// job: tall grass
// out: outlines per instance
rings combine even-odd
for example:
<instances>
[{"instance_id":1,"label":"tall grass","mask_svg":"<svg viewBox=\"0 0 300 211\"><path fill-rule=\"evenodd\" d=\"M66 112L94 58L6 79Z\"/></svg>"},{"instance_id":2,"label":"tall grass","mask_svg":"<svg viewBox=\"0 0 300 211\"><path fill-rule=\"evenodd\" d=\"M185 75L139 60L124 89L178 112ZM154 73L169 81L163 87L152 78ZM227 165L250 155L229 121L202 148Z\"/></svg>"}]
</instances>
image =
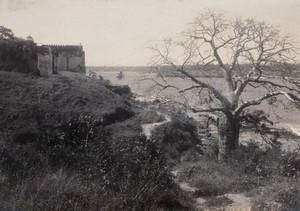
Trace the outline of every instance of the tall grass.
<instances>
[{"instance_id":1,"label":"tall grass","mask_svg":"<svg viewBox=\"0 0 300 211\"><path fill-rule=\"evenodd\" d=\"M247 146L242 146L234 152L232 159L225 162L220 162L212 156L204 155L197 162L191 163L181 163L179 174L179 181L188 181L191 185L197 189L195 195L203 197L218 197L228 193L243 193L252 198L253 207L258 210L262 209L273 210L286 210L299 207L300 195L300 188L299 184L300 180L300 155L298 151L292 152L284 152L278 147L262 149L256 144L250 144Z\"/></svg>"},{"instance_id":2,"label":"tall grass","mask_svg":"<svg viewBox=\"0 0 300 211\"><path fill-rule=\"evenodd\" d=\"M91 117L81 117L68 120L60 128L50 129L44 135L45 140L32 140L21 145L17 143L2 148L0 152L0 176L1 180L0 203L5 209L20 210L140 210L176 209L182 210L190 208L190 201L172 180L163 152L161 142L147 139L144 135L121 136L117 139L113 139L109 130L96 125Z\"/></svg>"}]
</instances>

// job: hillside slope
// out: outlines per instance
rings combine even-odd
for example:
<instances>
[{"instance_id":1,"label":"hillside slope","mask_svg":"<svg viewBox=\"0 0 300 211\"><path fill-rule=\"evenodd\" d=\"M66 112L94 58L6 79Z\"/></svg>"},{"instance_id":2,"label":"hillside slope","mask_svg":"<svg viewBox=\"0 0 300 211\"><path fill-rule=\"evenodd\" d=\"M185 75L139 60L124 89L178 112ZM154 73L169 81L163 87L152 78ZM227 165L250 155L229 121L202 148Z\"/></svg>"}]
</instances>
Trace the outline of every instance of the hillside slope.
<instances>
[{"instance_id":1,"label":"hillside slope","mask_svg":"<svg viewBox=\"0 0 300 211\"><path fill-rule=\"evenodd\" d=\"M155 121L156 115L144 115L142 106L130 99L130 89L125 87L113 87L104 81L91 79L83 75L65 72L49 78L43 78L17 73L0 71L0 198L0 210L145 210L158 210L165 207L178 207L182 210L188 210L191 203L172 180L167 167L160 142L148 140L142 133L141 120ZM115 94L121 92L122 96Z\"/></svg>"},{"instance_id":2,"label":"hillside slope","mask_svg":"<svg viewBox=\"0 0 300 211\"><path fill-rule=\"evenodd\" d=\"M7 72L0 72L0 124L2 136L5 134L9 136L11 134L31 132L38 132L39 128L52 127L58 126L64 121L70 118L77 118L81 115L90 116L98 123L102 125L106 125L125 120L133 115L130 107L123 98L107 89L102 81L89 79L83 75L65 72L50 78L41 78L19 73Z\"/></svg>"}]
</instances>

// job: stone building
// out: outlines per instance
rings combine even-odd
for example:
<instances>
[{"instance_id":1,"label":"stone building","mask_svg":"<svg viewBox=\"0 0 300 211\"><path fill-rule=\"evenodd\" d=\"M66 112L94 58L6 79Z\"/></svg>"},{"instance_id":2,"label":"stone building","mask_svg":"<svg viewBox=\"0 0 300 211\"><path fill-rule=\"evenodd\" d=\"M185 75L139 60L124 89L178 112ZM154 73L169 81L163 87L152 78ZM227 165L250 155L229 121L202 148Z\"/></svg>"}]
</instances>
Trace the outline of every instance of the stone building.
<instances>
[{"instance_id":1,"label":"stone building","mask_svg":"<svg viewBox=\"0 0 300 211\"><path fill-rule=\"evenodd\" d=\"M42 76L49 76L55 73L59 73L61 71L65 71L80 72L85 73L85 53L83 49L82 45L44 45L38 46L30 35L25 39L20 38L16 38L13 40L0 40L0 70L9 71L28 73L34 74Z\"/></svg>"},{"instance_id":2,"label":"stone building","mask_svg":"<svg viewBox=\"0 0 300 211\"><path fill-rule=\"evenodd\" d=\"M48 76L54 73L59 73L60 71L85 72L85 53L81 45L43 45L38 47L38 67L41 76Z\"/></svg>"}]
</instances>

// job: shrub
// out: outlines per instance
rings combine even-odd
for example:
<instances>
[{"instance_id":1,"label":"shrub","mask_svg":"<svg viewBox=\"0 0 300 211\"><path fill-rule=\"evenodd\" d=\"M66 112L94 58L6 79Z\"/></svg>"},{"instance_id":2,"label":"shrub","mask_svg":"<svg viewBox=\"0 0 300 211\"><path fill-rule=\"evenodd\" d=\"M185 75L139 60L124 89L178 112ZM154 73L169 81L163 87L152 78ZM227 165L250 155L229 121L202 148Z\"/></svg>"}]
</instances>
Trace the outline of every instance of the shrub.
<instances>
[{"instance_id":1,"label":"shrub","mask_svg":"<svg viewBox=\"0 0 300 211\"><path fill-rule=\"evenodd\" d=\"M198 136L197 129L197 123L192 119L188 117L182 113L176 113L171 115L171 119L172 121L161 126L155 130L152 136L154 140L160 140L164 146L164 153L169 161L175 160L179 161L182 153L187 150L192 149L196 149L201 154L200 148L196 147L201 145L201 141Z\"/></svg>"},{"instance_id":2,"label":"shrub","mask_svg":"<svg viewBox=\"0 0 300 211\"><path fill-rule=\"evenodd\" d=\"M120 206L124 209L141 210L151 207L159 202L161 203L167 197L171 197L168 195L172 193L173 200L177 201L178 195L180 195L179 189L175 195L173 193L176 186L173 182L170 175L163 156L160 143L153 140L146 139L146 136L134 136L130 137L123 137L114 141L112 148L115 153L114 162L111 167L110 174L114 181L120 181L111 185L115 188L114 189L124 195L124 199Z\"/></svg>"},{"instance_id":3,"label":"shrub","mask_svg":"<svg viewBox=\"0 0 300 211\"><path fill-rule=\"evenodd\" d=\"M283 176L295 178L300 178L300 156L299 152L285 152L281 157L280 169Z\"/></svg>"},{"instance_id":4,"label":"shrub","mask_svg":"<svg viewBox=\"0 0 300 211\"><path fill-rule=\"evenodd\" d=\"M262 179L267 180L277 177L291 177L295 178L299 177L300 173L300 156L297 151L293 152L283 152L279 146L275 146L264 149L260 148L260 146L254 142L250 142L247 146L240 146L240 148L234 152L232 162L236 161L242 163L242 169L245 173L254 175Z\"/></svg>"},{"instance_id":5,"label":"shrub","mask_svg":"<svg viewBox=\"0 0 300 211\"><path fill-rule=\"evenodd\" d=\"M142 124L147 124L159 122L162 122L166 120L164 116L157 113L156 111L150 110L151 111L146 111L141 115L142 119Z\"/></svg>"},{"instance_id":6,"label":"shrub","mask_svg":"<svg viewBox=\"0 0 300 211\"><path fill-rule=\"evenodd\" d=\"M253 205L254 203L258 210L298 210L299 206L300 196L299 179L286 180L285 182L281 177L280 179L270 181L269 184L262 188L256 189L252 191L253 198L252 199Z\"/></svg>"},{"instance_id":7,"label":"shrub","mask_svg":"<svg viewBox=\"0 0 300 211\"><path fill-rule=\"evenodd\" d=\"M1 40L0 43L0 69L7 71L16 71L26 73L30 73L30 72L36 75L38 74L38 70L36 66L35 65L37 62L37 49L36 44L25 41L20 40L14 41L5 41Z\"/></svg>"},{"instance_id":8,"label":"shrub","mask_svg":"<svg viewBox=\"0 0 300 211\"><path fill-rule=\"evenodd\" d=\"M2 150L0 162L3 170L9 175L21 175L26 177L32 175L42 174L52 169L56 169L64 168L70 170L86 172L89 169L94 165L102 167L105 164L94 163L103 161L102 157L109 153L109 145L108 141L110 137L110 133L102 127L99 124L92 116L81 115L77 117L70 118L60 123L60 126L54 127L41 128L40 134L34 136L26 136L27 140L20 142L20 141L12 143ZM94 149L98 149L97 153Z\"/></svg>"},{"instance_id":9,"label":"shrub","mask_svg":"<svg viewBox=\"0 0 300 211\"><path fill-rule=\"evenodd\" d=\"M107 88L113 92L117 94L122 96L126 95L130 96L132 95L131 88L127 85L123 85L115 86L108 84L110 85L106 85Z\"/></svg>"},{"instance_id":10,"label":"shrub","mask_svg":"<svg viewBox=\"0 0 300 211\"><path fill-rule=\"evenodd\" d=\"M71 176L61 169L55 172L49 172L43 176L33 177L27 178L17 182L13 187L11 187L4 185L0 195L0 203L8 210L80 210L87 209L91 206L88 202L87 190L85 185L76 178L76 176ZM6 193L6 196L1 195Z\"/></svg>"},{"instance_id":11,"label":"shrub","mask_svg":"<svg viewBox=\"0 0 300 211\"><path fill-rule=\"evenodd\" d=\"M134 116L134 112L130 110L126 109L122 107L117 107L115 111L109 114L105 114L103 118L103 125L110 125L115 123L124 121Z\"/></svg>"},{"instance_id":12,"label":"shrub","mask_svg":"<svg viewBox=\"0 0 300 211\"><path fill-rule=\"evenodd\" d=\"M179 175L179 179L184 181L188 181L192 186L197 188L199 190L195 193L200 196L216 196L231 192L247 191L257 186L257 180L255 177L248 175L241 170L240 165L232 163L219 163L217 159L201 157L203 158L192 165L188 165L180 171Z\"/></svg>"},{"instance_id":13,"label":"shrub","mask_svg":"<svg viewBox=\"0 0 300 211\"><path fill-rule=\"evenodd\" d=\"M268 179L268 178L276 176L277 173L280 166L280 161L281 151L279 147L274 147L263 149L255 142L251 142L246 146L241 145L233 154L232 162L240 162L241 166L241 170L247 174L252 175L256 177Z\"/></svg>"},{"instance_id":14,"label":"shrub","mask_svg":"<svg viewBox=\"0 0 300 211\"><path fill-rule=\"evenodd\" d=\"M112 140L110 132L97 123L91 116L81 116L63 122L58 128L46 128L40 141L32 142L27 142L17 148L13 152L11 163L21 162L22 168L22 177L15 177L15 180L3 187L0 192L0 203L16 209L41 210L80 210L84 209L97 210L101 209L106 210L156 210L162 208L183 208L188 202L187 198L174 183L170 174L163 154L161 142L146 139L146 137L138 135Z\"/></svg>"}]
</instances>

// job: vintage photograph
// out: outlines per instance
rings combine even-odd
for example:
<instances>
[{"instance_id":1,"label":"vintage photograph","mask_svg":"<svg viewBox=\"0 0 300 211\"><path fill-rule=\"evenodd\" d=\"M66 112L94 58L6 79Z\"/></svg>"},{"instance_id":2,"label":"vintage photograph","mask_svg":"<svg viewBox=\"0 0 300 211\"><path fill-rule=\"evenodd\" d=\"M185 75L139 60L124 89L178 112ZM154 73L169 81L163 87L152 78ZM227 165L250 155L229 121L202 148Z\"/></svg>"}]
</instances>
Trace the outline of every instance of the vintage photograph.
<instances>
[{"instance_id":1,"label":"vintage photograph","mask_svg":"<svg viewBox=\"0 0 300 211\"><path fill-rule=\"evenodd\" d=\"M300 211L300 0L95 0L0 0L0 211L46 210L105 211Z\"/></svg>"}]
</instances>

